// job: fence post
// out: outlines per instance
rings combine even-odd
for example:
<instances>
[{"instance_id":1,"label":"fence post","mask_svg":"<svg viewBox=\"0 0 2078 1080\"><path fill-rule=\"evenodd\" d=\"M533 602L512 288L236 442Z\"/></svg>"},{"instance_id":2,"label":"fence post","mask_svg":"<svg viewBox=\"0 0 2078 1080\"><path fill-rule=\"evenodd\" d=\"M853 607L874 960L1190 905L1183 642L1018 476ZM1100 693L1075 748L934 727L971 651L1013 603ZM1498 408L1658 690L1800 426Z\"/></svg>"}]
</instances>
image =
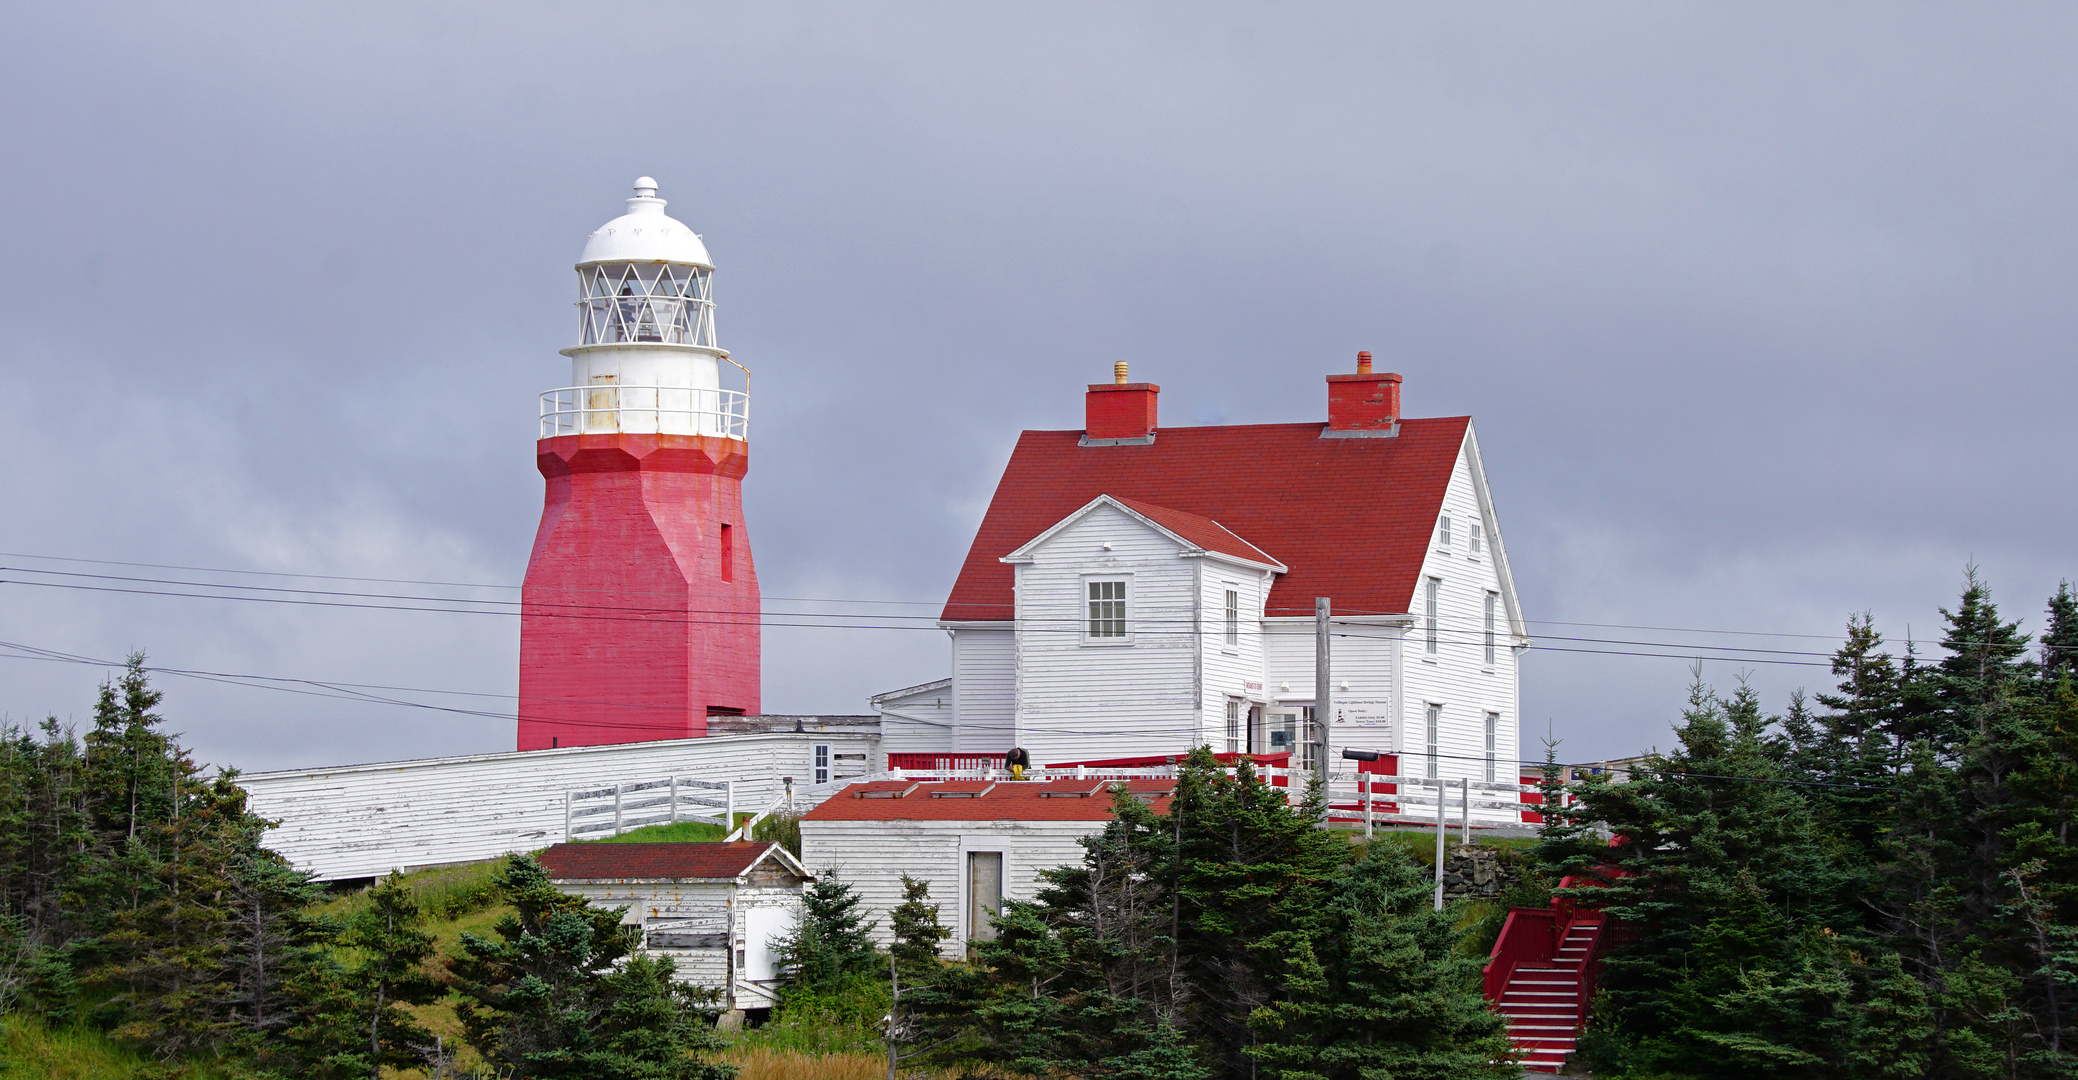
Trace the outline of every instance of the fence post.
<instances>
[{"instance_id":1,"label":"fence post","mask_svg":"<svg viewBox=\"0 0 2078 1080\"><path fill-rule=\"evenodd\" d=\"M617 836L622 830L622 785L618 783L614 786L614 830L613 835Z\"/></svg>"},{"instance_id":2,"label":"fence post","mask_svg":"<svg viewBox=\"0 0 2078 1080\"><path fill-rule=\"evenodd\" d=\"M572 829L573 822L572 817L572 792L565 791L565 842L571 841L573 836Z\"/></svg>"},{"instance_id":3,"label":"fence post","mask_svg":"<svg viewBox=\"0 0 2078 1080\"><path fill-rule=\"evenodd\" d=\"M1447 802L1444 784L1441 779L1433 779L1429 782L1433 785L1437 805L1435 846L1434 887L1434 910L1441 912L1444 907L1445 842L1447 827Z\"/></svg>"},{"instance_id":4,"label":"fence post","mask_svg":"<svg viewBox=\"0 0 2078 1080\"><path fill-rule=\"evenodd\" d=\"M1468 776L1462 780L1461 794L1462 832L1462 842L1468 845L1471 841L1469 805L1469 793L1470 781Z\"/></svg>"},{"instance_id":5,"label":"fence post","mask_svg":"<svg viewBox=\"0 0 2078 1080\"><path fill-rule=\"evenodd\" d=\"M674 825L678 822L678 796L677 792L678 780L675 775L669 778L669 822Z\"/></svg>"},{"instance_id":6,"label":"fence post","mask_svg":"<svg viewBox=\"0 0 2078 1080\"><path fill-rule=\"evenodd\" d=\"M1362 795L1364 807L1364 819L1365 837L1368 842L1373 836L1373 811L1372 802L1373 784L1368 773L1362 772L1360 766L1359 777L1362 787Z\"/></svg>"},{"instance_id":7,"label":"fence post","mask_svg":"<svg viewBox=\"0 0 2078 1080\"><path fill-rule=\"evenodd\" d=\"M725 810L723 824L726 837L735 827L734 817L735 811L733 780L724 781L724 794Z\"/></svg>"}]
</instances>

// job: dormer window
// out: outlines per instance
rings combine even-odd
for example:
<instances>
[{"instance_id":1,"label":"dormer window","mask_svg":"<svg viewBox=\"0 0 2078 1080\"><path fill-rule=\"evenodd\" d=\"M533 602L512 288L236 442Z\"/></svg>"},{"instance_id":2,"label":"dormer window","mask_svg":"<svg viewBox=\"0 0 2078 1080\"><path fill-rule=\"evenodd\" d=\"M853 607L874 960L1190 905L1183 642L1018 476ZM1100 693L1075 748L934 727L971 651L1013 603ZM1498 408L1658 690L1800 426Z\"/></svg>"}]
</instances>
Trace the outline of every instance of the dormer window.
<instances>
[{"instance_id":1,"label":"dormer window","mask_svg":"<svg viewBox=\"0 0 2078 1080\"><path fill-rule=\"evenodd\" d=\"M1452 544L1452 519L1447 513L1440 517L1438 525L1438 547L1449 548Z\"/></svg>"}]
</instances>

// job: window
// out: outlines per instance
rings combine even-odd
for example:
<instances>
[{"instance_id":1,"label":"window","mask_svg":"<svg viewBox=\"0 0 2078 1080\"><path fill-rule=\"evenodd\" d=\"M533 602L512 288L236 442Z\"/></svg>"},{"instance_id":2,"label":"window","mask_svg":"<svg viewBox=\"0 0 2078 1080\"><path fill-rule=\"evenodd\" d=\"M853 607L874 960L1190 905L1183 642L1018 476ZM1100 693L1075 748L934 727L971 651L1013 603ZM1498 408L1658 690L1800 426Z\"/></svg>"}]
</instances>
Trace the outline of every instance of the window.
<instances>
[{"instance_id":1,"label":"window","mask_svg":"<svg viewBox=\"0 0 2078 1080\"><path fill-rule=\"evenodd\" d=\"M1438 527L1438 546L1446 548L1450 547L1452 543L1452 519L1447 513L1440 517Z\"/></svg>"},{"instance_id":2,"label":"window","mask_svg":"<svg viewBox=\"0 0 2078 1080\"><path fill-rule=\"evenodd\" d=\"M1475 523L1469 526L1468 546L1470 554L1475 557L1482 553L1483 532L1482 525Z\"/></svg>"},{"instance_id":3,"label":"window","mask_svg":"<svg viewBox=\"0 0 2078 1080\"><path fill-rule=\"evenodd\" d=\"M1225 722L1226 728L1225 739L1227 752L1232 753L1241 751L1242 702L1238 699L1228 698L1225 704Z\"/></svg>"},{"instance_id":4,"label":"window","mask_svg":"<svg viewBox=\"0 0 2078 1080\"><path fill-rule=\"evenodd\" d=\"M968 852L968 916L967 939L971 941L993 941L996 937L996 930L991 921L1001 912L1003 881L1003 852Z\"/></svg>"},{"instance_id":5,"label":"window","mask_svg":"<svg viewBox=\"0 0 2078 1080\"><path fill-rule=\"evenodd\" d=\"M1232 647L1238 647L1240 638L1240 610L1238 589L1225 589L1225 645Z\"/></svg>"},{"instance_id":6,"label":"window","mask_svg":"<svg viewBox=\"0 0 2078 1080\"><path fill-rule=\"evenodd\" d=\"M818 785L826 783L830 780L830 746L825 744L818 744L813 747L813 783Z\"/></svg>"},{"instance_id":7,"label":"window","mask_svg":"<svg viewBox=\"0 0 2078 1080\"><path fill-rule=\"evenodd\" d=\"M1123 639L1126 635L1127 601L1127 583L1123 579L1087 582L1087 636L1091 638Z\"/></svg>"},{"instance_id":8,"label":"window","mask_svg":"<svg viewBox=\"0 0 2078 1080\"><path fill-rule=\"evenodd\" d=\"M733 556L732 527L725 523L720 525L719 533L720 555L719 561L720 581L733 582Z\"/></svg>"},{"instance_id":9,"label":"window","mask_svg":"<svg viewBox=\"0 0 2078 1080\"><path fill-rule=\"evenodd\" d=\"M1484 605L1484 662L1489 668L1495 664L1497 652L1496 635L1498 596L1495 592L1490 591L1485 594Z\"/></svg>"},{"instance_id":10,"label":"window","mask_svg":"<svg viewBox=\"0 0 2078 1080\"><path fill-rule=\"evenodd\" d=\"M1432 779L1437 778L1439 774L1439 735L1440 721L1443 705L1436 703L1429 703L1426 708L1425 723L1425 735L1426 759L1424 764L1426 777Z\"/></svg>"},{"instance_id":11,"label":"window","mask_svg":"<svg viewBox=\"0 0 2078 1080\"><path fill-rule=\"evenodd\" d=\"M1428 577L1425 583L1425 651L1432 655L1439 653L1439 606L1441 579L1436 577Z\"/></svg>"},{"instance_id":12,"label":"window","mask_svg":"<svg viewBox=\"0 0 2078 1080\"><path fill-rule=\"evenodd\" d=\"M1497 712L1486 712L1485 717L1485 752L1484 775L1486 782L1493 783L1496 779L1498 736L1500 717Z\"/></svg>"},{"instance_id":13,"label":"window","mask_svg":"<svg viewBox=\"0 0 2078 1080\"><path fill-rule=\"evenodd\" d=\"M1300 707L1298 728L1291 732L1288 739L1297 743L1297 767L1311 773L1317 766L1319 732L1315 728L1316 707L1311 704Z\"/></svg>"}]
</instances>

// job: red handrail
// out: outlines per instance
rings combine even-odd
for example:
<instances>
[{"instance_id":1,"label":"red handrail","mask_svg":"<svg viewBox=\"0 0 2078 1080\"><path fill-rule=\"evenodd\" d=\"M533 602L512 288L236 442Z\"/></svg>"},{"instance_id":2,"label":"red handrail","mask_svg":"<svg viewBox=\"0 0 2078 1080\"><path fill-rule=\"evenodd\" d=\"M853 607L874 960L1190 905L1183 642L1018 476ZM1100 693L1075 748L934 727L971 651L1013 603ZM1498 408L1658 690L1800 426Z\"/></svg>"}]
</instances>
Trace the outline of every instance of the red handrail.
<instances>
[{"instance_id":1,"label":"red handrail","mask_svg":"<svg viewBox=\"0 0 2078 1080\"><path fill-rule=\"evenodd\" d=\"M1558 939L1554 933L1557 913L1552 908L1511 908L1482 976L1484 993L1489 1001L1498 1002L1516 968L1528 964L1549 964L1553 962Z\"/></svg>"}]
</instances>

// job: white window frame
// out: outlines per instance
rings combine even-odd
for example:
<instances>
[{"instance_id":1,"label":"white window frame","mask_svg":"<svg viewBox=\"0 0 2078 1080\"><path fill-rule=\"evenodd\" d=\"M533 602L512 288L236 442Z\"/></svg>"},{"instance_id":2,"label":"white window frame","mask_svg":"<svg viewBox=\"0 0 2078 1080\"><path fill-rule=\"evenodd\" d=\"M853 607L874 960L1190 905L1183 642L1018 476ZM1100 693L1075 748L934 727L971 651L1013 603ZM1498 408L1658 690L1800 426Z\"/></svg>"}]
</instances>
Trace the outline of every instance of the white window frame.
<instances>
[{"instance_id":1,"label":"white window frame","mask_svg":"<svg viewBox=\"0 0 2078 1080\"><path fill-rule=\"evenodd\" d=\"M1452 547L1452 519L1450 514L1446 512L1439 516L1437 531L1437 546L1446 550Z\"/></svg>"},{"instance_id":2,"label":"white window frame","mask_svg":"<svg viewBox=\"0 0 2078 1080\"><path fill-rule=\"evenodd\" d=\"M1224 613L1224 630L1223 645L1230 650L1237 650L1240 644L1240 586L1232 583L1223 583L1225 608Z\"/></svg>"},{"instance_id":3,"label":"white window frame","mask_svg":"<svg viewBox=\"0 0 2078 1080\"><path fill-rule=\"evenodd\" d=\"M1500 598L1498 592L1489 589L1485 592L1484 607L1484 628L1483 657L1486 668L1490 670L1497 664L1497 621Z\"/></svg>"},{"instance_id":4,"label":"white window frame","mask_svg":"<svg viewBox=\"0 0 2078 1080\"><path fill-rule=\"evenodd\" d=\"M1229 696L1225 700L1225 733L1226 753L1240 753L1245 746L1243 728L1245 722L1244 703L1243 699Z\"/></svg>"},{"instance_id":5,"label":"white window frame","mask_svg":"<svg viewBox=\"0 0 2078 1080\"><path fill-rule=\"evenodd\" d=\"M1497 767L1498 737L1500 725L1500 713L1488 710L1485 714L1485 781L1489 783L1496 782Z\"/></svg>"},{"instance_id":6,"label":"white window frame","mask_svg":"<svg viewBox=\"0 0 2078 1080\"><path fill-rule=\"evenodd\" d=\"M1112 646L1129 645L1133 642L1134 626L1133 618L1134 592L1132 574L1083 574L1078 587L1078 620L1081 644L1095 646ZM1122 604L1122 635L1096 635L1091 632L1093 620L1091 605L1100 601L1090 598L1091 586L1100 583L1115 583L1122 586L1122 595L1116 602Z\"/></svg>"},{"instance_id":7,"label":"white window frame","mask_svg":"<svg viewBox=\"0 0 2078 1080\"><path fill-rule=\"evenodd\" d=\"M1429 576L1424 581L1424 632L1425 636L1424 651L1430 657L1438 655L1440 650L1439 638L1441 577Z\"/></svg>"},{"instance_id":8,"label":"white window frame","mask_svg":"<svg viewBox=\"0 0 2078 1080\"><path fill-rule=\"evenodd\" d=\"M1436 779L1439 775L1440 733L1444 704L1436 702L1426 702L1425 710L1424 743L1425 743L1424 764L1425 776L1429 779Z\"/></svg>"},{"instance_id":9,"label":"white window frame","mask_svg":"<svg viewBox=\"0 0 2078 1080\"><path fill-rule=\"evenodd\" d=\"M1468 557L1476 560L1482 553L1483 549L1483 529L1480 523L1474 522L1468 526Z\"/></svg>"}]
</instances>

